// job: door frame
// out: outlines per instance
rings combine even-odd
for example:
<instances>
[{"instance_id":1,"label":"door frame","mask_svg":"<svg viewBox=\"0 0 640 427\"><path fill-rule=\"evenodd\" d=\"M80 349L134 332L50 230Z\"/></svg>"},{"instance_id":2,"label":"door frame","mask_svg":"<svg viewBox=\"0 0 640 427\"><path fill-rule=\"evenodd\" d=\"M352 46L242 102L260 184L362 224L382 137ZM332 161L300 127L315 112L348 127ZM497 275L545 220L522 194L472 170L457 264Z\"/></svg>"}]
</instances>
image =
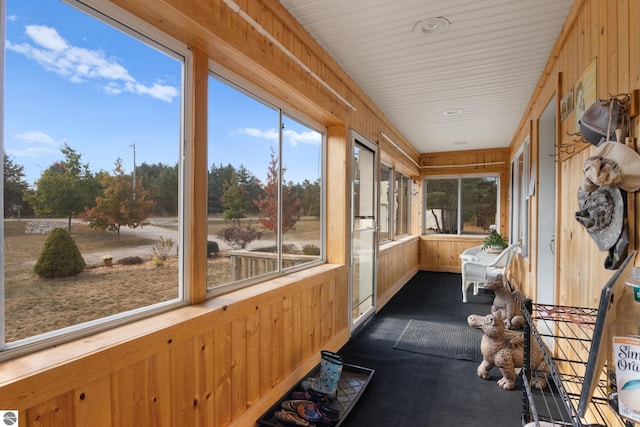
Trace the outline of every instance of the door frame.
<instances>
[{"instance_id":1,"label":"door frame","mask_svg":"<svg viewBox=\"0 0 640 427\"><path fill-rule=\"evenodd\" d=\"M349 289L348 316L350 327L352 333L366 322L369 318L375 314L375 309L377 294L377 269L379 228L378 219L379 213L378 209L379 187L378 183L379 173L379 149L378 145L372 142L356 131L351 128L350 135L350 154L349 175L351 194L349 201L350 205L350 217L349 221L350 225L350 231L348 265L348 285ZM371 263L373 269L372 274L373 281L372 288L372 298L371 307L364 313L354 320L353 313L354 307L353 303L354 283L354 228L355 224L354 211L354 182L355 164L354 151L357 145L358 145L373 152L373 172L374 198L373 203L374 223L373 227L374 231L372 258Z\"/></svg>"}]
</instances>

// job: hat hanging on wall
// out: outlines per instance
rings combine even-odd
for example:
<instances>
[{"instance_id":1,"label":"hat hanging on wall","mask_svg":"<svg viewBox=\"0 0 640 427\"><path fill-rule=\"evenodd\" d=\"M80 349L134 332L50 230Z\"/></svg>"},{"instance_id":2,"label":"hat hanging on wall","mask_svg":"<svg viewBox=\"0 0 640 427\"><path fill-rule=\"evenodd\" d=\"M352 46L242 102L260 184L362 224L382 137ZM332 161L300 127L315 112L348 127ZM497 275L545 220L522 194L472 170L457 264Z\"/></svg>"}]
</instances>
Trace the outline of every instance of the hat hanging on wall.
<instances>
[{"instance_id":1,"label":"hat hanging on wall","mask_svg":"<svg viewBox=\"0 0 640 427\"><path fill-rule=\"evenodd\" d=\"M615 186L602 186L591 192L578 191L578 205L580 210L575 215L578 222L583 225L591 237L596 243L600 251L605 251L615 245L622 231L624 220L625 206L621 190Z\"/></svg>"},{"instance_id":2,"label":"hat hanging on wall","mask_svg":"<svg viewBox=\"0 0 640 427\"><path fill-rule=\"evenodd\" d=\"M627 137L627 111L625 101L615 97L597 101L590 105L580 118L579 122L580 134L584 140L596 146L600 145L606 141L610 140L612 141L616 140L615 129L619 128L623 130L622 134L622 138Z\"/></svg>"},{"instance_id":3,"label":"hat hanging on wall","mask_svg":"<svg viewBox=\"0 0 640 427\"><path fill-rule=\"evenodd\" d=\"M640 190L640 155L633 149L627 146L623 143L612 141L607 141L600 145L593 155L587 158L583 166L584 177L581 186L581 191L590 192L600 186L615 185L625 191L634 192Z\"/></svg>"}]
</instances>

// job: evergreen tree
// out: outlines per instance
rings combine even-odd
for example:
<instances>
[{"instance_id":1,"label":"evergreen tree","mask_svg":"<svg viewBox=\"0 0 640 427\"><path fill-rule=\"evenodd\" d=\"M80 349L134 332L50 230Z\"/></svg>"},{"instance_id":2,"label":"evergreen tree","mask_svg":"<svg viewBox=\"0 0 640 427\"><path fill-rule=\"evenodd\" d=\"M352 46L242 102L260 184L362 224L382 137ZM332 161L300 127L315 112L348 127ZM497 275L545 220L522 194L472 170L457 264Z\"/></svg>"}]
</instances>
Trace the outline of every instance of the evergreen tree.
<instances>
[{"instance_id":1,"label":"evergreen tree","mask_svg":"<svg viewBox=\"0 0 640 427\"><path fill-rule=\"evenodd\" d=\"M37 215L41 217L68 218L68 231L71 232L71 218L86 208L92 206L100 188L96 178L90 171L88 164L81 164L81 155L66 144L60 149L66 159L55 163L45 170L37 181L35 191L26 198L33 207Z\"/></svg>"},{"instance_id":2,"label":"evergreen tree","mask_svg":"<svg viewBox=\"0 0 640 427\"><path fill-rule=\"evenodd\" d=\"M302 185L298 185L300 188L300 196L298 196L301 201L300 205L301 209L301 215L307 216L320 217L321 199L321 186L320 179L315 180L317 181L311 182L305 179Z\"/></svg>"},{"instance_id":3,"label":"evergreen tree","mask_svg":"<svg viewBox=\"0 0 640 427\"><path fill-rule=\"evenodd\" d=\"M208 214L219 214L223 213L224 207L221 200L224 192L224 183L230 181L233 173L235 173L235 168L230 164L225 166L219 165L218 167L212 165L208 178Z\"/></svg>"},{"instance_id":4,"label":"evergreen tree","mask_svg":"<svg viewBox=\"0 0 640 427\"><path fill-rule=\"evenodd\" d=\"M149 190L149 196L155 203L152 213L155 215L168 216L174 216L178 214L178 198L179 188L178 163L172 166L161 163L153 164L142 163L136 167L136 176L142 183L144 188Z\"/></svg>"},{"instance_id":5,"label":"evergreen tree","mask_svg":"<svg viewBox=\"0 0 640 427\"><path fill-rule=\"evenodd\" d=\"M34 272L40 276L47 278L66 277L78 274L84 270L85 266L85 262L75 242L69 233L65 230L61 228L55 228L48 236L43 249L34 267Z\"/></svg>"},{"instance_id":6,"label":"evergreen tree","mask_svg":"<svg viewBox=\"0 0 640 427\"><path fill-rule=\"evenodd\" d=\"M224 208L223 214L223 218L228 221L236 221L246 217L245 213L249 204L247 198L247 193L243 186L239 184L235 173L233 173L229 182L225 182L224 188L225 190L222 196L221 201Z\"/></svg>"},{"instance_id":7,"label":"evergreen tree","mask_svg":"<svg viewBox=\"0 0 640 427\"><path fill-rule=\"evenodd\" d=\"M30 204L23 198L28 194L29 188L28 184L24 179L24 167L15 163L6 153L3 153L4 171L3 177L4 181L4 217L7 218L13 216L20 217L26 215L30 215L32 210Z\"/></svg>"}]
</instances>

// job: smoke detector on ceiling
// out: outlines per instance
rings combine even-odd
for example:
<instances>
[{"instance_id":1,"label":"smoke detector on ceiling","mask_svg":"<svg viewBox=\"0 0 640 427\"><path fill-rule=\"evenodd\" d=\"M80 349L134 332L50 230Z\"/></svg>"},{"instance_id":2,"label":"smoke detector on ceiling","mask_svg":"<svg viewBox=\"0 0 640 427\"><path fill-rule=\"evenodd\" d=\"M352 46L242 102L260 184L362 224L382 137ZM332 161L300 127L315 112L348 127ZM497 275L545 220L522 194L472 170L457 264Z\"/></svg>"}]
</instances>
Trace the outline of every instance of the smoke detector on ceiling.
<instances>
[{"instance_id":1,"label":"smoke detector on ceiling","mask_svg":"<svg viewBox=\"0 0 640 427\"><path fill-rule=\"evenodd\" d=\"M443 32L449 27L450 21L443 17L435 17L433 18L429 18L422 20L415 24L413 31L421 34L428 35L432 35L439 34Z\"/></svg>"},{"instance_id":2,"label":"smoke detector on ceiling","mask_svg":"<svg viewBox=\"0 0 640 427\"><path fill-rule=\"evenodd\" d=\"M457 108L453 108L443 111L443 115L448 117L451 116L455 116L461 114L463 111L463 109L458 107Z\"/></svg>"}]
</instances>

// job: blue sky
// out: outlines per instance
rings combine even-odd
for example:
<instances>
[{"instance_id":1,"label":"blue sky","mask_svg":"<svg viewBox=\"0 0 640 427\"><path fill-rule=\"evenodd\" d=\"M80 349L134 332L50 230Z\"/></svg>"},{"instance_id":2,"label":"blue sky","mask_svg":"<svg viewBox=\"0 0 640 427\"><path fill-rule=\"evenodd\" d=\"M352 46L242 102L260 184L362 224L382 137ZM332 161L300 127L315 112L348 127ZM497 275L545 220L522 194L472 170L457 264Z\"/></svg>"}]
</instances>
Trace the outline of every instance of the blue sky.
<instances>
[{"instance_id":1,"label":"blue sky","mask_svg":"<svg viewBox=\"0 0 640 427\"><path fill-rule=\"evenodd\" d=\"M88 163L92 171L106 170L111 171L117 158L121 158L126 172L133 169L133 143L136 148L136 162L175 164L179 157L181 93L181 62L58 0L6 0L6 57L4 101L4 151L18 164L23 166L27 183L32 184L51 163L64 159L59 148L66 143L81 154L83 163ZM246 102L234 92L221 87L215 98L225 107L209 109L219 115L211 118L210 147L225 147L209 154L209 164L243 164L261 179L265 179L269 156L269 148L277 135L277 113L253 102ZM286 179L298 182L306 179L315 180L319 175L319 168L309 166L309 159L318 156L320 135L288 119L285 125L284 157L287 169Z\"/></svg>"}]
</instances>

